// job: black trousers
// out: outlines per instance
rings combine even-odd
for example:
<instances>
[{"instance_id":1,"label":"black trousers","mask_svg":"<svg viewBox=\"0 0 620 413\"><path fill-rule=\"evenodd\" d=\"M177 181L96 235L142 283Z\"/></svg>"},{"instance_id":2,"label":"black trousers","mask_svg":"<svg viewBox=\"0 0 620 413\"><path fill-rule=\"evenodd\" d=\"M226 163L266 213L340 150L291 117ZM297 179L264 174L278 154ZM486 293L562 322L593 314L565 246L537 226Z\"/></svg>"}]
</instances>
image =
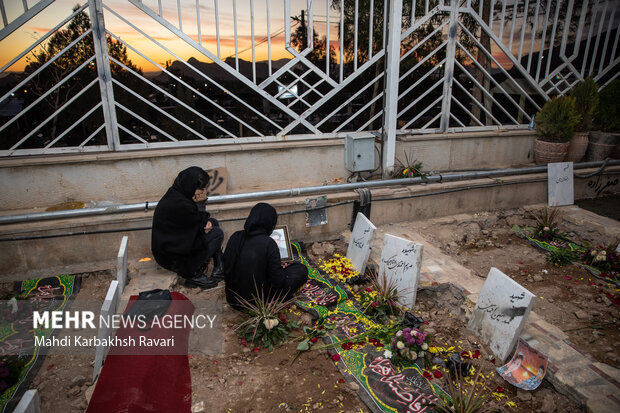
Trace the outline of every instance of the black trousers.
<instances>
[{"instance_id":1,"label":"black trousers","mask_svg":"<svg viewBox=\"0 0 620 413\"><path fill-rule=\"evenodd\" d=\"M299 289L301 287L308 281L308 271L306 266L300 263L292 263L284 269L285 277L272 285L272 296L275 297L279 296L285 300L291 299Z\"/></svg>"},{"instance_id":2,"label":"black trousers","mask_svg":"<svg viewBox=\"0 0 620 413\"><path fill-rule=\"evenodd\" d=\"M167 269L176 273L183 278L192 278L199 275L217 251L221 250L222 243L224 238L223 232L217 220L213 218L208 218L212 225L212 230L207 234L203 233L203 248L192 252L192 254L184 255L168 253L164 253L153 251L154 257L158 264Z\"/></svg>"}]
</instances>

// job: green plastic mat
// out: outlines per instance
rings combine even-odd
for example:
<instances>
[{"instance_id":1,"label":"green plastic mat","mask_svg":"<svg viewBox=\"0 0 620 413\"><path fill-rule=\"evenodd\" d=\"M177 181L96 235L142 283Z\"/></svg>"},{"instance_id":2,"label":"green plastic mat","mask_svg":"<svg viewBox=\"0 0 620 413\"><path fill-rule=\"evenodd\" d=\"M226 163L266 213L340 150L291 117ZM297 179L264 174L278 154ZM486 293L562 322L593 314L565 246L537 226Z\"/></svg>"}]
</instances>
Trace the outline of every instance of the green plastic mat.
<instances>
[{"instance_id":1,"label":"green plastic mat","mask_svg":"<svg viewBox=\"0 0 620 413\"><path fill-rule=\"evenodd\" d=\"M331 351L337 351L340 357L337 365L347 381L358 384L360 389L358 394L372 412L433 412L429 404L437 401L439 395L445 396L443 390L423 377L421 367L414 362L394 362L383 355L385 348L366 345L362 347L345 350L339 345ZM308 260L304 255L300 244L292 243L294 250L308 269L309 281L297 297L296 306L318 318L325 318L325 322L337 326L326 334L326 343L346 342L372 328L378 325L361 312L344 288L321 274Z\"/></svg>"},{"instance_id":2,"label":"green plastic mat","mask_svg":"<svg viewBox=\"0 0 620 413\"><path fill-rule=\"evenodd\" d=\"M33 311L61 311L67 308L72 296L78 292L81 278L68 275L63 275L41 279L27 280L16 284L15 291L11 300L3 301L3 308L0 314L0 392L0 411L9 412L13 410L37 373L45 357L39 347L35 345L33 325ZM37 330L37 335L48 337L54 333L52 329L46 330Z\"/></svg>"}]
</instances>

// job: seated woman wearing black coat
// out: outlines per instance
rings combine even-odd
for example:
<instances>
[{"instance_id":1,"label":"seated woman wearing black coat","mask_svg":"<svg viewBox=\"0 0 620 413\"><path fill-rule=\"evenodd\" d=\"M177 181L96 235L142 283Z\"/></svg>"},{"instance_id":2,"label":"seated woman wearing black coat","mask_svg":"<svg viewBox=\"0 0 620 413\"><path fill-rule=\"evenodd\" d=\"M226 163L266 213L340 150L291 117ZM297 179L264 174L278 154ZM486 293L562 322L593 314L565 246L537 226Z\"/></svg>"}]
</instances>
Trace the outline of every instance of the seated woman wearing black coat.
<instances>
[{"instance_id":1,"label":"seated woman wearing black coat","mask_svg":"<svg viewBox=\"0 0 620 413\"><path fill-rule=\"evenodd\" d=\"M158 264L186 279L186 286L193 287L210 288L215 287L223 277L223 255L221 249L223 238L223 233L218 223L205 209L206 189L210 179L208 173L201 168L193 166L180 172L173 184L159 202L154 213L152 231L152 249L153 255ZM211 277L207 277L204 273L210 258L214 258L214 269Z\"/></svg>"},{"instance_id":2,"label":"seated woman wearing black coat","mask_svg":"<svg viewBox=\"0 0 620 413\"><path fill-rule=\"evenodd\" d=\"M240 309L241 298L251 302L260 295L269 299L277 298L286 300L292 297L295 293L307 280L308 270L302 263L295 263L288 265L282 264L278 246L270 236L276 225L277 219L277 212L271 205L264 203L259 203L254 206L245 222L244 230L235 232L228 241L224 255L225 269L226 295L227 301L233 308Z\"/></svg>"}]
</instances>

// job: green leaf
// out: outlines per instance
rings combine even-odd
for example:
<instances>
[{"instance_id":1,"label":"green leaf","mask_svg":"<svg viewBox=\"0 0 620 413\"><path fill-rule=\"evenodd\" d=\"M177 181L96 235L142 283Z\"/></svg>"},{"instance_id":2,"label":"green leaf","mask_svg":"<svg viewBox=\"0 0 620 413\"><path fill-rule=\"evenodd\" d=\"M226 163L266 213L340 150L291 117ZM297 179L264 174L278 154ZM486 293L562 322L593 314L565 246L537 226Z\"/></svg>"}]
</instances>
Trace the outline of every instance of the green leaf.
<instances>
[{"instance_id":1,"label":"green leaf","mask_svg":"<svg viewBox=\"0 0 620 413\"><path fill-rule=\"evenodd\" d=\"M297 349L299 351L308 351L310 348L310 344L308 340L304 340L298 344Z\"/></svg>"}]
</instances>

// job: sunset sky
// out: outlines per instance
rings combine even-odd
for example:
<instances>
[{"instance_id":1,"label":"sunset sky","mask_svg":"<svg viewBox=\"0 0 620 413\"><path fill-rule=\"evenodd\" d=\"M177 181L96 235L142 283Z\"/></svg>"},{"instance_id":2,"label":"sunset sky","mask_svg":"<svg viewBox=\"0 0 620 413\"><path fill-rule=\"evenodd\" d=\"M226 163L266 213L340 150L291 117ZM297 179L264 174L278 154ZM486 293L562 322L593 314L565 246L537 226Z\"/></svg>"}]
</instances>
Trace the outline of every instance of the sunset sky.
<instances>
[{"instance_id":1,"label":"sunset sky","mask_svg":"<svg viewBox=\"0 0 620 413\"><path fill-rule=\"evenodd\" d=\"M185 60L194 57L203 62L208 62L209 58L178 37L127 0L104 0L105 5L112 11L105 9L104 16L107 30L127 43L131 60L146 72L160 70L132 51L131 46L151 58L155 62L162 65L168 60L177 60L174 56L166 52L122 20L124 18ZM69 15L77 0L57 0L0 43L0 67L4 65ZM256 61L266 60L268 56L267 2L269 2L269 31L272 35L271 42L271 55L273 60L292 57L284 48L284 1L254 0ZM182 15L181 21L183 32L198 42L198 19L200 19L200 37L203 47L216 56L217 52L214 0L200 0L199 14L196 10L196 0L180 0ZM235 55L233 0L218 0L221 59ZM252 60L250 10L251 0L236 0L239 59ZM322 38L326 32L327 2L314 1L314 28ZM180 26L176 0L161 0L163 18L175 26ZM335 50L339 49L338 31L340 15L338 11L331 9L330 14L330 41ZM7 1L7 12L9 22L23 12L21 1ZM291 0L291 16L299 16L307 6L307 0ZM5 70L21 72L27 63L27 55ZM521 24L517 21L513 44L513 52L518 52ZM494 49L494 55L504 67L509 68L511 64L508 58ZM142 0L143 4L157 13L159 8L157 0ZM529 52L529 34L526 34L523 50L524 55ZM510 22L506 22L505 35L510 31Z\"/></svg>"}]
</instances>

